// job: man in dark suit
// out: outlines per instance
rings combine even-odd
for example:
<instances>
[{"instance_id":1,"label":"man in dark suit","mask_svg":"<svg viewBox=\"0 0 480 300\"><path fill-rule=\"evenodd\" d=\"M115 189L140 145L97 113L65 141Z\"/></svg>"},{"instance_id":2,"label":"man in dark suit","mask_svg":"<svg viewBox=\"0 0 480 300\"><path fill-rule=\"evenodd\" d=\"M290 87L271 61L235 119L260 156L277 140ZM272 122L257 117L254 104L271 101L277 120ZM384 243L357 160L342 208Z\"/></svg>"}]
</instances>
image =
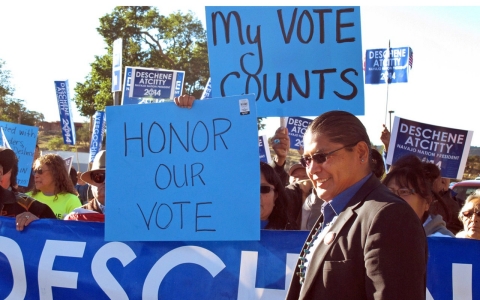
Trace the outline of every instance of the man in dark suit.
<instances>
[{"instance_id":1,"label":"man in dark suit","mask_svg":"<svg viewBox=\"0 0 480 300\"><path fill-rule=\"evenodd\" d=\"M316 118L309 127L304 137L304 155L302 159L318 196L325 201L322 211L303 248L287 294L288 299L425 299L426 288L427 241L422 225L415 213L407 203L389 191L372 173L373 163L370 156L370 141L363 125L353 114L340 111L330 111Z\"/></svg>"}]
</instances>

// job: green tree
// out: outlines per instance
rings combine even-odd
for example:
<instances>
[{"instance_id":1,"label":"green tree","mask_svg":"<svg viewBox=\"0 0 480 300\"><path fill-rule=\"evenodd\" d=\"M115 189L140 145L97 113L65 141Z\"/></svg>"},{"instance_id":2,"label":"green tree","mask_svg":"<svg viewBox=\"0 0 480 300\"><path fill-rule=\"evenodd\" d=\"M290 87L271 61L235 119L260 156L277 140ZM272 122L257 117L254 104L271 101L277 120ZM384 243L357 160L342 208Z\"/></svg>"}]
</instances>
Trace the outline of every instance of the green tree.
<instances>
[{"instance_id":1,"label":"green tree","mask_svg":"<svg viewBox=\"0 0 480 300\"><path fill-rule=\"evenodd\" d=\"M75 90L75 102L82 116L92 116L96 110L103 110L105 106L113 104L111 89L111 77L113 42L119 38L123 38L122 61L122 66L138 66L181 70L185 71L185 91L199 99L209 76L206 33L201 23L192 12L186 13L176 12L166 16L160 15L157 9L149 6L120 6L115 8L113 12L100 18L100 25L97 29L98 33L102 35L107 45L107 54L95 57L95 61L91 64L92 70L83 83L77 83Z\"/></svg>"}]
</instances>

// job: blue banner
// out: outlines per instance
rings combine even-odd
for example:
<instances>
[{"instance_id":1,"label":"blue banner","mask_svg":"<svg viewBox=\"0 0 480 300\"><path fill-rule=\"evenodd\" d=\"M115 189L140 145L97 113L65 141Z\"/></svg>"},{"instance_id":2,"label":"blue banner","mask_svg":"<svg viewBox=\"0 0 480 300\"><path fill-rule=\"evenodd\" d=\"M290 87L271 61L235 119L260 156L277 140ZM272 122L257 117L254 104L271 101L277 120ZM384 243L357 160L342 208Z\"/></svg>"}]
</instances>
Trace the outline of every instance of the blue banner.
<instances>
[{"instance_id":1,"label":"blue banner","mask_svg":"<svg viewBox=\"0 0 480 300\"><path fill-rule=\"evenodd\" d=\"M94 120L94 124L93 129L90 145L89 159L89 163L93 162L96 155L101 149L102 147L102 143L104 135L106 124L105 116L105 112L101 111L96 111Z\"/></svg>"},{"instance_id":2,"label":"blue banner","mask_svg":"<svg viewBox=\"0 0 480 300\"><path fill-rule=\"evenodd\" d=\"M106 240L254 240L259 238L259 196L260 174L258 156L258 144L253 137L258 135L254 95L243 95L233 97L208 99L196 102L193 110L180 108L171 102L146 105L107 106L108 122L107 149L112 149L107 155L108 175L106 181L106 200L110 214L106 220ZM129 226L118 226L127 222ZM231 222L235 219L243 222Z\"/></svg>"},{"instance_id":3,"label":"blue banner","mask_svg":"<svg viewBox=\"0 0 480 300\"><path fill-rule=\"evenodd\" d=\"M307 128L313 120L305 118L299 117L289 117L287 121L287 126L288 134L290 138L290 148L299 150L301 146L303 149L303 137L305 133Z\"/></svg>"},{"instance_id":4,"label":"blue banner","mask_svg":"<svg viewBox=\"0 0 480 300\"><path fill-rule=\"evenodd\" d=\"M220 6L206 8L206 14L209 61L213 94L219 97L252 93L256 95L258 117L283 116L310 116L314 111L316 115L332 110L345 110L357 115L364 115L364 84L362 68L362 43L360 13L360 7L307 7L251 6L235 7Z\"/></svg>"},{"instance_id":5,"label":"blue banner","mask_svg":"<svg viewBox=\"0 0 480 300\"><path fill-rule=\"evenodd\" d=\"M261 230L261 241L186 242L104 242L104 223L51 220L36 220L22 232L16 231L14 218L0 217L0 299L5 299L9 296L13 299L162 299L267 299L271 300L284 299L301 248L307 236L308 231L275 231ZM429 257L427 275L427 299L443 300L460 299L480 299L480 291L472 283L480 281L480 240L430 237L428 241Z\"/></svg>"},{"instance_id":6,"label":"blue banner","mask_svg":"<svg viewBox=\"0 0 480 300\"><path fill-rule=\"evenodd\" d=\"M73 120L73 116L71 113L71 103L69 93L69 89L68 80L63 81L55 81L55 89L58 105L60 116L60 124L62 129L62 133L64 144L71 145L75 145L76 137L75 132L75 128Z\"/></svg>"},{"instance_id":7,"label":"blue banner","mask_svg":"<svg viewBox=\"0 0 480 300\"><path fill-rule=\"evenodd\" d=\"M160 70L147 68L141 68L133 67L131 75L131 87L129 93L129 97L140 98L163 99L173 99L176 95L180 96L183 86L183 71Z\"/></svg>"},{"instance_id":8,"label":"blue banner","mask_svg":"<svg viewBox=\"0 0 480 300\"><path fill-rule=\"evenodd\" d=\"M407 47L402 47L398 48L390 48L390 52L386 49L372 49L366 51L365 70L365 83L369 84L400 83L404 83L408 82L408 77L411 66L410 62L411 52L411 48Z\"/></svg>"},{"instance_id":9,"label":"blue banner","mask_svg":"<svg viewBox=\"0 0 480 300\"><path fill-rule=\"evenodd\" d=\"M387 164L393 164L401 157L405 155L412 154L416 155L423 161L434 163L440 169L442 177L458 179L462 179L469 153L471 140L473 135L473 131L462 130L438 126L395 117L394 121L394 125L392 129L389 149L386 161Z\"/></svg>"},{"instance_id":10,"label":"blue banner","mask_svg":"<svg viewBox=\"0 0 480 300\"><path fill-rule=\"evenodd\" d=\"M35 149L38 133L38 127L29 126L25 125L0 121L0 126L10 147L5 147L12 149L15 153L18 159L18 167L17 184L23 187L27 187L29 182Z\"/></svg>"}]
</instances>

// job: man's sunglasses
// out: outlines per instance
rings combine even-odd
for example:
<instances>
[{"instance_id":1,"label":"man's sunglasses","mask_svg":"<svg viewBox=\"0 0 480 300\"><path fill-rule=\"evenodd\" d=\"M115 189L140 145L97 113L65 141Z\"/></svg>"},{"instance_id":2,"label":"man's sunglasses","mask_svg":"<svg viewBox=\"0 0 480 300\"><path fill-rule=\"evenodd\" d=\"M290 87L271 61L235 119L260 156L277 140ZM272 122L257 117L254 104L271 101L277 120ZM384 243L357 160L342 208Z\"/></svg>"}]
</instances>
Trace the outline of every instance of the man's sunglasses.
<instances>
[{"instance_id":1,"label":"man's sunglasses","mask_svg":"<svg viewBox=\"0 0 480 300\"><path fill-rule=\"evenodd\" d=\"M260 186L260 193L264 194L271 193L269 192L273 190L274 192L275 190L275 188L274 187L266 186Z\"/></svg>"},{"instance_id":2,"label":"man's sunglasses","mask_svg":"<svg viewBox=\"0 0 480 300\"><path fill-rule=\"evenodd\" d=\"M100 184L104 182L106 177L105 172L94 172L90 173L90 178L96 183Z\"/></svg>"},{"instance_id":3,"label":"man's sunglasses","mask_svg":"<svg viewBox=\"0 0 480 300\"><path fill-rule=\"evenodd\" d=\"M461 212L464 217L470 219L474 214L478 217L480 217L480 211L474 211L468 210L470 211L465 211Z\"/></svg>"},{"instance_id":4,"label":"man's sunglasses","mask_svg":"<svg viewBox=\"0 0 480 300\"><path fill-rule=\"evenodd\" d=\"M321 164L325 162L328 156L342 149L352 147L358 144L358 142L344 146L340 148L327 153L316 153L311 156L303 156L300 160L301 164L306 168L310 166L312 164L312 160L318 164Z\"/></svg>"}]
</instances>

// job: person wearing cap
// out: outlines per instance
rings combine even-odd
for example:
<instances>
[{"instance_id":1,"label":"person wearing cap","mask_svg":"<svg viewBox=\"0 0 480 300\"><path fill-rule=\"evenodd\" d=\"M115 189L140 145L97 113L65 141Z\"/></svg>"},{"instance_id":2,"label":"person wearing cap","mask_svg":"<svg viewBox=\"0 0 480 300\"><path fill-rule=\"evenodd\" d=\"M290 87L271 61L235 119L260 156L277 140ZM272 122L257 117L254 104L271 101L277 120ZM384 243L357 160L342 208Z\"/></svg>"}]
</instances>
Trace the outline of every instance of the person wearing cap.
<instances>
[{"instance_id":1,"label":"person wearing cap","mask_svg":"<svg viewBox=\"0 0 480 300\"><path fill-rule=\"evenodd\" d=\"M34 165L35 181L35 188L26 194L43 203L48 205L53 211L58 219L63 219L65 215L69 213L81 205L79 198L68 173L64 159L60 156L56 154L51 153L40 157L36 160Z\"/></svg>"},{"instance_id":2,"label":"person wearing cap","mask_svg":"<svg viewBox=\"0 0 480 300\"><path fill-rule=\"evenodd\" d=\"M84 205L77 208L64 218L66 220L89 221L104 222L105 202L105 185L106 171L105 167L106 159L106 150L101 150L96 155L93 162L91 170L83 173L80 177L80 179L89 184L93 195L93 198Z\"/></svg>"},{"instance_id":3,"label":"person wearing cap","mask_svg":"<svg viewBox=\"0 0 480 300\"><path fill-rule=\"evenodd\" d=\"M308 196L312 193L313 187L311 180L309 179L304 166L298 163L291 166L288 173L290 185L286 186L286 192L288 196L288 212L289 218L295 222L297 230L302 230L302 216L303 212L302 209Z\"/></svg>"},{"instance_id":4,"label":"person wearing cap","mask_svg":"<svg viewBox=\"0 0 480 300\"><path fill-rule=\"evenodd\" d=\"M18 171L18 160L14 152L10 149L0 147L0 182L3 182L0 185L0 216L12 217L16 217L16 230L21 231L32 222L41 218L56 218L52 210L46 205L24 194L16 193L15 191L17 171ZM5 174L9 174L6 176L2 176ZM7 180L3 181L5 177Z\"/></svg>"}]
</instances>

